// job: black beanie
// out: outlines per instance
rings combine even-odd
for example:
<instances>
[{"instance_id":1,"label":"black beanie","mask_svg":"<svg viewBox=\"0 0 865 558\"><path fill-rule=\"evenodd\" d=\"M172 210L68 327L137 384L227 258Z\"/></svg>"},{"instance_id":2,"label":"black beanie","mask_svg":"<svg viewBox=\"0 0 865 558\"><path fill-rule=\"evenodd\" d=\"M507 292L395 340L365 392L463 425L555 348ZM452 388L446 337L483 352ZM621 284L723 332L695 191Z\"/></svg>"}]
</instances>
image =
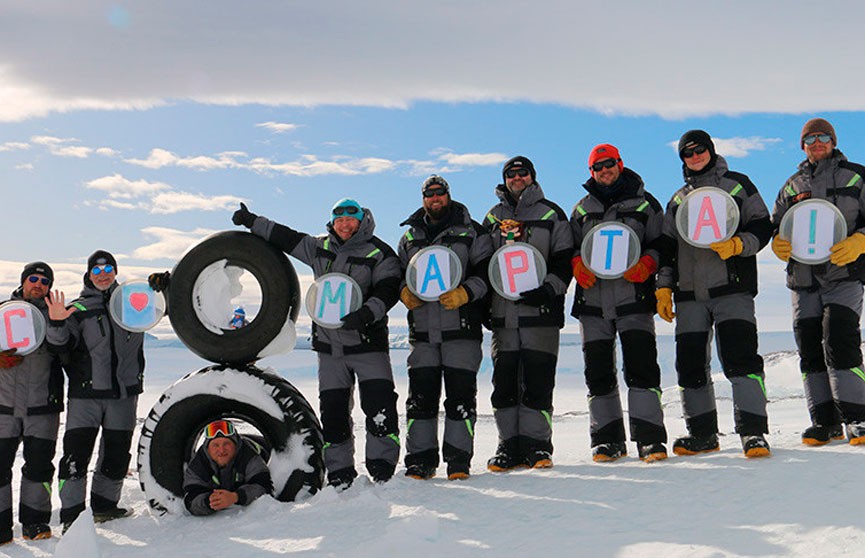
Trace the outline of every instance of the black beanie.
<instances>
[{"instance_id":1,"label":"black beanie","mask_svg":"<svg viewBox=\"0 0 865 558\"><path fill-rule=\"evenodd\" d=\"M536 174L535 169L531 161L527 157L521 156L515 156L507 161L504 165L502 172L503 176L503 180L505 178L504 174L509 170L514 169L524 168L529 170L532 180L536 181Z\"/></svg>"},{"instance_id":2,"label":"black beanie","mask_svg":"<svg viewBox=\"0 0 865 558\"><path fill-rule=\"evenodd\" d=\"M50 280L49 288L53 285L54 275L52 268L47 264L41 261L37 261L26 264L22 272L20 279L22 286L24 282L30 275L36 274L40 274Z\"/></svg>"},{"instance_id":3,"label":"black beanie","mask_svg":"<svg viewBox=\"0 0 865 558\"><path fill-rule=\"evenodd\" d=\"M111 264L117 271L117 264L113 255L105 250L98 250L89 256L87 266L87 270L88 274L96 265L100 265Z\"/></svg>"},{"instance_id":4,"label":"black beanie","mask_svg":"<svg viewBox=\"0 0 865 558\"><path fill-rule=\"evenodd\" d=\"M702 130L690 130L681 136L678 146L678 153L681 160L685 161L681 154L686 147L692 144L699 144L707 147L713 159L715 158L716 153L714 144L709 134Z\"/></svg>"}]
</instances>

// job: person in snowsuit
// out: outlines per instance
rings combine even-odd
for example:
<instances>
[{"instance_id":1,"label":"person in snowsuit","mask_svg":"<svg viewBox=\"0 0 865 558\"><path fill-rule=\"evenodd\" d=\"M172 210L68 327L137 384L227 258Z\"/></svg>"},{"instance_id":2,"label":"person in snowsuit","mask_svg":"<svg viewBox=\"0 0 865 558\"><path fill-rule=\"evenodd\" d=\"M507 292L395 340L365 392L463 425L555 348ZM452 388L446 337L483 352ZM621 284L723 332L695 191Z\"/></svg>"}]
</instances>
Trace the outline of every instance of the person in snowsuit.
<instances>
[{"instance_id":1,"label":"person in snowsuit","mask_svg":"<svg viewBox=\"0 0 865 558\"><path fill-rule=\"evenodd\" d=\"M481 225L471 219L468 209L462 204L452 200L447 180L434 174L422 184L423 205L401 224L410 227L400 240L398 252L404 270L418 251L430 246L443 246L453 251L459 259L463 273L457 286L441 294L437 300L424 302L405 285L401 289L400 298L409 311L408 316L411 351L408 358L409 395L407 401L406 476L418 479L433 478L439 463L438 424L439 404L443 381L446 394L444 436L442 450L449 480L462 479L469 477L476 416L477 375L482 358L482 325L487 303L487 270L492 250L490 239ZM445 282L429 275L427 280Z\"/></svg>"},{"instance_id":2,"label":"person in snowsuit","mask_svg":"<svg viewBox=\"0 0 865 558\"><path fill-rule=\"evenodd\" d=\"M210 515L235 505L246 506L265 494L272 494L273 490L271 475L266 463L260 454L261 448L255 443L239 434L231 420L216 420L205 426L205 441L184 469L183 490L185 507L192 515L201 516Z\"/></svg>"},{"instance_id":3,"label":"person in snowsuit","mask_svg":"<svg viewBox=\"0 0 865 558\"><path fill-rule=\"evenodd\" d=\"M15 457L22 440L24 464L21 471L18 518L22 525L23 538L30 540L49 538L53 535L49 525L52 510L51 495L55 468L53 464L59 425L59 416L63 409L64 376L59 358L48 350L46 343L24 356L15 354L15 348L0 352L0 545L12 541L13 510L12 477ZM11 301L25 301L35 306L48 323L48 311L45 299L53 284L54 274L52 268L43 261L26 264L21 274L19 287L11 294Z\"/></svg>"},{"instance_id":4,"label":"person in snowsuit","mask_svg":"<svg viewBox=\"0 0 865 558\"><path fill-rule=\"evenodd\" d=\"M780 190L774 205L772 219L776 232L785 214L799 202L810 199L826 200L838 208L846 221L848 236L832 246L829 262L812 265L791 259L792 244L776 234L772 242L772 249L779 259L787 263L786 280L792 299L794 332L799 354L807 404L812 424L802 433L802 442L808 445L822 445L844 437L844 424L849 444L865 445L865 373L862 366L860 323L865 275L865 190L865 167L849 161L837 147L837 139L833 125L821 118L813 118L804 125L800 138L800 145L807 157Z\"/></svg>"},{"instance_id":5,"label":"person in snowsuit","mask_svg":"<svg viewBox=\"0 0 865 558\"><path fill-rule=\"evenodd\" d=\"M399 260L394 250L373 234L375 226L372 212L347 197L334 204L326 235L314 237L251 213L243 203L233 216L233 223L249 228L255 234L311 267L316 278L335 272L347 275L356 281L362 292L363 305L358 309L345 315L340 328L328 329L313 324L312 349L318 353L320 413L325 443L324 457L329 483L340 489L348 488L357 474L354 461L354 441L351 414L355 377L359 387L361 408L366 416L366 467L374 482L384 482L392 478L400 451L397 400L389 354L387 312L397 302L401 277Z\"/></svg>"},{"instance_id":6,"label":"person in snowsuit","mask_svg":"<svg viewBox=\"0 0 865 558\"><path fill-rule=\"evenodd\" d=\"M767 209L757 189L746 175L729 170L725 159L716 153L714 144L709 134L701 130L687 131L679 140L678 151L686 184L675 193L667 206L663 231L664 239L656 295L658 316L669 322L676 318L676 367L688 435L674 440L673 451L679 456L719 450L717 412L711 373L711 334L714 327L719 357L725 375L732 384L735 426L746 457L770 456L770 449L764 435L768 430L763 360L759 353L754 301L757 291L756 254L770 241L772 228ZM685 197L694 190L706 187L718 188L729 194L738 206L740 218L734 234L729 240L712 243L708 248L693 246L682 238L676 226L676 216ZM673 293L677 309L673 313Z\"/></svg>"},{"instance_id":7,"label":"person in snowsuit","mask_svg":"<svg viewBox=\"0 0 865 558\"><path fill-rule=\"evenodd\" d=\"M628 389L629 426L632 440L636 442L640 459L649 462L665 459L667 435L663 421L660 380L653 316L656 304L654 294L655 276L660 258L658 244L663 224L663 208L657 200L646 191L641 176L625 166L617 147L602 143L591 150L588 161L591 177L583 186L589 193L575 205L570 220L575 242L572 270L577 283L572 315L580 320L589 403L590 429L593 460L598 462L613 461L627 454L623 413L616 377L615 340L617 331L621 343L624 376ZM593 227L606 222L625 224L636 233L641 249L639 260L618 279L600 279L591 271L581 252L581 244Z\"/></svg>"},{"instance_id":8,"label":"person in snowsuit","mask_svg":"<svg viewBox=\"0 0 865 558\"><path fill-rule=\"evenodd\" d=\"M539 250L547 265L547 273L539 287L520 293L521 298L513 302L493 292L489 319L492 331L493 389L491 397L499 438L496 454L488 460L488 469L495 472L507 471L519 467L547 468L552 466L552 429L553 393L559 345L559 330L564 326L564 297L572 276L570 261L573 250L573 238L566 214L559 206L546 198L536 179L535 167L527 157L517 156L505 162L502 173L504 182L494 189L499 201L487 214L483 224L489 232L494 251L514 240L530 244Z\"/></svg>"},{"instance_id":9,"label":"person in snowsuit","mask_svg":"<svg viewBox=\"0 0 865 558\"><path fill-rule=\"evenodd\" d=\"M127 331L115 322L108 310L110 297L117 287L117 263L113 255L103 250L97 250L88 259L83 288L79 297L67 309L63 293L51 293L48 304L50 320L47 335L48 348L60 354L69 380L67 412L59 474L59 490L61 502L60 519L66 530L85 508L88 468L97 436L101 432L101 442L90 493L90 502L95 522L103 522L131 515L131 510L118 506L131 455L130 451L133 432L135 426L138 396L143 391L144 359L143 344L144 334Z\"/></svg>"}]
</instances>

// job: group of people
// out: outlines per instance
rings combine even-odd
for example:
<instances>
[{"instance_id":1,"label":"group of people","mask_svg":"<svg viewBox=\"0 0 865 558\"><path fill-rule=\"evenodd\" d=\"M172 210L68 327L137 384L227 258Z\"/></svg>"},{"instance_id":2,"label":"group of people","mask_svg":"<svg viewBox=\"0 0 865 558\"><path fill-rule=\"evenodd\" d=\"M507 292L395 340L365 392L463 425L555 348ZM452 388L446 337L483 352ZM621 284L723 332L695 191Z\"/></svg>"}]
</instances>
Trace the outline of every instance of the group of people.
<instances>
[{"instance_id":1,"label":"group of people","mask_svg":"<svg viewBox=\"0 0 865 558\"><path fill-rule=\"evenodd\" d=\"M406 403L405 476L432 479L443 459L450 480L469 478L473 456L478 374L484 326L492 330L492 401L499 442L486 467L492 472L552 467L553 393L565 299L572 277L577 282L572 313L581 323L593 461L612 462L629 453L615 357L616 336L621 344L630 436L642 461L651 462L668 458L653 314L675 324L676 368L688 434L672 442L675 455L690 455L719 450L718 417L709 364L713 333L723 371L732 384L735 428L747 458L769 456L766 388L754 308L757 285L756 254L767 245L787 266L787 284L793 300L793 322L811 425L802 434L803 444L820 445L846 437L850 444L865 445L865 387L859 327L865 277L865 167L846 161L831 123L816 117L804 125L799 142L806 158L779 191L771 213L749 177L729 169L709 134L699 129L686 132L677 144L685 181L664 209L612 144L600 144L589 153L586 193L569 215L545 196L532 161L520 155L505 162L495 193L499 200L478 223L452 195L448 181L435 174L421 184L421 207L407 217L397 251L375 236L373 212L349 198L334 204L325 235L312 236L253 213L242 203L231 220L311 267L316 278L333 272L350 276L362 292L362 305L342 317L340 327L313 326L312 347L318 354L320 412L328 483L342 491L356 478L352 413L355 384L366 421L365 467L374 482L385 482L394 475L401 452L397 398L388 351L388 311L400 301L408 310L411 350L408 359L409 394ZM107 310L116 283L117 261L101 249L89 257L81 296L67 306L63 293L51 290L54 272L43 261L26 265L13 298L32 302L45 316L48 326L45 346L23 357L8 349L0 355L0 543L12 540L12 463L23 439L24 459L19 514L25 539L50 537L52 462L63 403L63 369L69 379L67 414L58 486L64 529L85 509L88 467L100 428L101 442L89 500L96 522L123 517L131 512L118 507L144 375L143 334L120 329ZM219 420L207 425L203 445L187 466L184 479L185 503L190 513L202 515L249 502L273 489L260 446L238 434L231 421ZM845 219L849 235L832 246L830 261L814 265L791 259L792 243L779 235L780 220L797 202L817 198L832 203ZM704 248L685 241L675 223L686 195L704 186L723 190L735 201L740 216L733 236ZM641 250L635 263L618 278L597 277L581 252L582 241L596 225L607 223L624 223L635 233ZM511 300L492 288L488 270L496 249L516 241L531 244L544 260L546 272L539 285ZM460 260L458 285L431 301L420 299L405 281L407 267L418 252L430 246L446 247ZM153 274L149 281L157 291L167 286L168 274ZM443 386L445 415L442 441L437 433Z\"/></svg>"}]
</instances>

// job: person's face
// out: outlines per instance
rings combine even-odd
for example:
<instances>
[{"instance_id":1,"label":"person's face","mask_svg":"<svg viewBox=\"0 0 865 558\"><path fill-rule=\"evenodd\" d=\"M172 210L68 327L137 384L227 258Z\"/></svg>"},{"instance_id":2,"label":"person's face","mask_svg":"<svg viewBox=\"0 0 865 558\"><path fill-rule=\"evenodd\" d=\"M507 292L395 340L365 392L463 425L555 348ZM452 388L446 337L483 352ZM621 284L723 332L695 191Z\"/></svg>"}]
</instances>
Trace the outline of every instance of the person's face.
<instances>
[{"instance_id":1,"label":"person's face","mask_svg":"<svg viewBox=\"0 0 865 558\"><path fill-rule=\"evenodd\" d=\"M617 181L621 174L617 161L612 158L606 158L595 162L592 167L591 173L596 182L597 182L603 186L611 186ZM600 170L595 170L596 168L600 168Z\"/></svg>"},{"instance_id":2,"label":"person's face","mask_svg":"<svg viewBox=\"0 0 865 558\"><path fill-rule=\"evenodd\" d=\"M223 437L217 437L210 441L207 447L208 454L213 461L220 467L225 467L235 457L237 450L235 443L231 439Z\"/></svg>"},{"instance_id":3,"label":"person's face","mask_svg":"<svg viewBox=\"0 0 865 558\"><path fill-rule=\"evenodd\" d=\"M437 186L432 186L423 193L423 207L426 213L433 219L440 219L445 213L450 203L450 197L443 187Z\"/></svg>"},{"instance_id":4,"label":"person's face","mask_svg":"<svg viewBox=\"0 0 865 558\"><path fill-rule=\"evenodd\" d=\"M686 147L682 152L682 157L687 168L692 171L697 172L703 170L709 163L711 159L711 153L708 148L709 147L699 144L694 144Z\"/></svg>"},{"instance_id":5,"label":"person's face","mask_svg":"<svg viewBox=\"0 0 865 558\"><path fill-rule=\"evenodd\" d=\"M813 163L829 158L832 154L834 147L834 143L831 139L831 135L824 133L814 133L803 138L803 149L809 161ZM806 143L813 138L814 142L810 144ZM827 140L825 142L821 140Z\"/></svg>"},{"instance_id":6,"label":"person's face","mask_svg":"<svg viewBox=\"0 0 865 558\"><path fill-rule=\"evenodd\" d=\"M359 230L360 224L359 220L350 216L342 216L336 218L333 222L333 228L338 237L343 241L347 241L349 239Z\"/></svg>"},{"instance_id":7,"label":"person's face","mask_svg":"<svg viewBox=\"0 0 865 558\"><path fill-rule=\"evenodd\" d=\"M97 289L101 291L105 291L112 285L116 278L116 269L112 264L95 265L89 272L89 276L90 280Z\"/></svg>"},{"instance_id":8,"label":"person's face","mask_svg":"<svg viewBox=\"0 0 865 558\"><path fill-rule=\"evenodd\" d=\"M531 175L528 169L524 168L513 168L505 172L505 184L509 191L516 196L519 197L524 190L532 183Z\"/></svg>"},{"instance_id":9,"label":"person's face","mask_svg":"<svg viewBox=\"0 0 865 558\"><path fill-rule=\"evenodd\" d=\"M48 294L50 281L43 274L32 274L26 278L22 284L22 289L23 295L26 300L36 300L44 298ZM35 282L31 279L36 278Z\"/></svg>"}]
</instances>

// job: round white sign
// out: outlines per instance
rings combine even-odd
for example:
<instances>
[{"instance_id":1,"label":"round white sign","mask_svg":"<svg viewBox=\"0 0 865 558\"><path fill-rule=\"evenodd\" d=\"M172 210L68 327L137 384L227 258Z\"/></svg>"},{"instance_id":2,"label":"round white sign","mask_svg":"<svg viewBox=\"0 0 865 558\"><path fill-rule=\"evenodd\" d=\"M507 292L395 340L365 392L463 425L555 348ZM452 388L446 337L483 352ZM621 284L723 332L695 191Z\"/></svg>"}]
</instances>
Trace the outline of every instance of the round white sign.
<instances>
[{"instance_id":1,"label":"round white sign","mask_svg":"<svg viewBox=\"0 0 865 558\"><path fill-rule=\"evenodd\" d=\"M109 312L113 320L124 329L131 332L144 332L155 326L165 314L166 304L164 295L160 292L153 291L146 280L128 280L119 285L113 292L109 301Z\"/></svg>"},{"instance_id":2,"label":"round white sign","mask_svg":"<svg viewBox=\"0 0 865 558\"><path fill-rule=\"evenodd\" d=\"M354 279L344 273L328 273L317 278L310 287L305 298L305 306L307 311L314 323L327 329L336 329L342 326L342 318L349 313L358 310L363 303L361 288Z\"/></svg>"},{"instance_id":3,"label":"round white sign","mask_svg":"<svg viewBox=\"0 0 865 558\"><path fill-rule=\"evenodd\" d=\"M682 201L676 215L676 226L680 236L689 244L699 248L707 248L713 243L729 240L734 234L738 226L740 217L738 206L732 196L720 188L710 187L701 187L690 192Z\"/></svg>"},{"instance_id":4,"label":"round white sign","mask_svg":"<svg viewBox=\"0 0 865 558\"><path fill-rule=\"evenodd\" d=\"M410 260L407 267L405 279L407 288L416 296L423 301L437 301L440 295L459 286L462 275L462 266L458 255L452 250L443 246L428 246L418 251Z\"/></svg>"},{"instance_id":5,"label":"round white sign","mask_svg":"<svg viewBox=\"0 0 865 558\"><path fill-rule=\"evenodd\" d=\"M789 240L792 245L791 257L797 261L807 264L820 264L830 260L830 247L847 237L847 227L845 218L839 209L829 201L821 199L809 199L796 204L785 213L779 226L779 234L782 239Z\"/></svg>"},{"instance_id":6,"label":"round white sign","mask_svg":"<svg viewBox=\"0 0 865 558\"><path fill-rule=\"evenodd\" d=\"M582 259L593 273L598 277L604 279L616 279L622 276L625 271L637 263L641 253L641 248L638 236L633 229L621 222L604 222L595 226L584 236L581 246Z\"/></svg>"},{"instance_id":7,"label":"round white sign","mask_svg":"<svg viewBox=\"0 0 865 558\"><path fill-rule=\"evenodd\" d=\"M45 339L46 331L46 321L41 311L32 304L19 300L0 303L0 350L16 349L16 355L26 356L39 348Z\"/></svg>"},{"instance_id":8,"label":"round white sign","mask_svg":"<svg viewBox=\"0 0 865 558\"><path fill-rule=\"evenodd\" d=\"M501 246L492 256L489 266L489 280L496 293L509 300L517 300L521 298L520 293L540 286L547 273L546 263L540 251L529 243L516 242Z\"/></svg>"}]
</instances>

